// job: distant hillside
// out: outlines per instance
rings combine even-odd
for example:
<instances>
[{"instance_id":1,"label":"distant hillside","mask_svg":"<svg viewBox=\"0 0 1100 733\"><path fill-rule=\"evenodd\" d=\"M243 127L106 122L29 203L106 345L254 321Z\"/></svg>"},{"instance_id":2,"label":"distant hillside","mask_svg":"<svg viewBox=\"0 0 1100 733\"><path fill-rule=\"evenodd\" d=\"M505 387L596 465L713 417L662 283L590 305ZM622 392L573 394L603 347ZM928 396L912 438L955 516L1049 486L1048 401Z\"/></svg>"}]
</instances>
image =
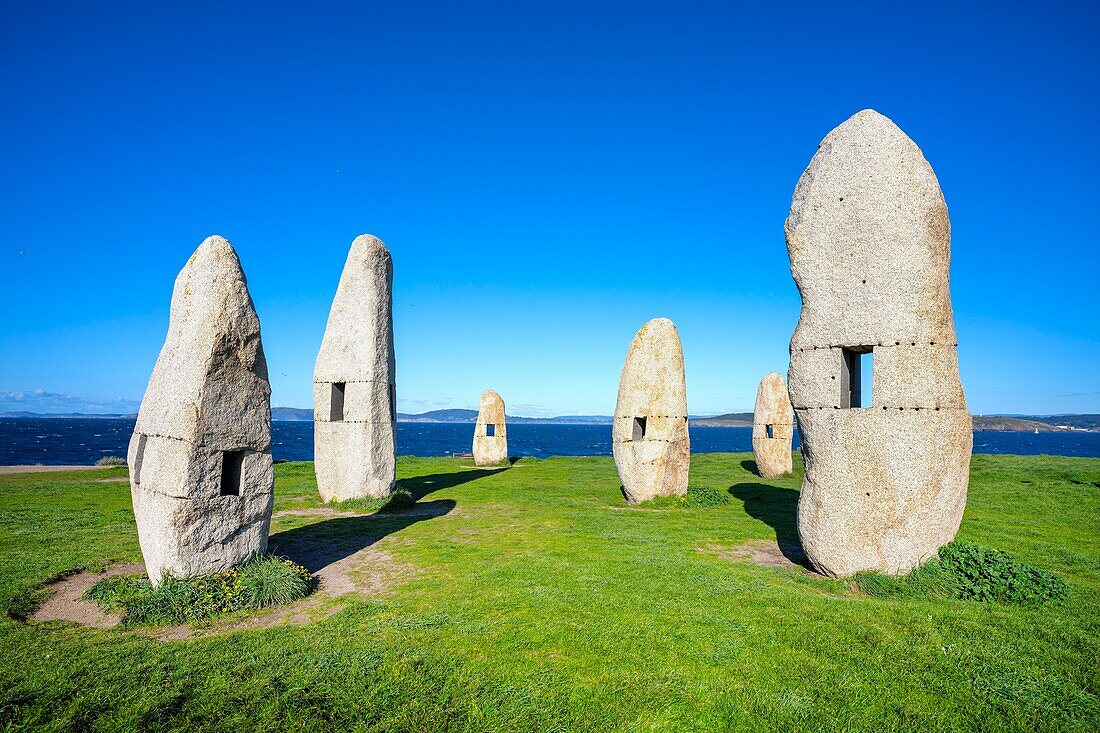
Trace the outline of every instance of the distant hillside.
<instances>
[{"instance_id":1,"label":"distant hillside","mask_svg":"<svg viewBox=\"0 0 1100 733\"><path fill-rule=\"evenodd\" d=\"M996 416L974 416L973 421L973 430L1033 432L1037 430L1041 432L1056 432L1060 429L1049 424L1030 419Z\"/></svg>"},{"instance_id":2,"label":"distant hillside","mask_svg":"<svg viewBox=\"0 0 1100 733\"><path fill-rule=\"evenodd\" d=\"M272 420L287 421L313 421L313 410L311 409L284 407L272 407L271 412Z\"/></svg>"},{"instance_id":3,"label":"distant hillside","mask_svg":"<svg viewBox=\"0 0 1100 733\"><path fill-rule=\"evenodd\" d=\"M398 413L397 418L399 422L468 423L476 422L478 411L469 409L442 409L416 414Z\"/></svg>"},{"instance_id":4,"label":"distant hillside","mask_svg":"<svg viewBox=\"0 0 1100 733\"><path fill-rule=\"evenodd\" d=\"M1096 430L1100 429L1100 414L1075 414L1073 415L1054 415L1044 418L1044 421L1055 426L1065 426L1078 429L1091 430Z\"/></svg>"},{"instance_id":5,"label":"distant hillside","mask_svg":"<svg viewBox=\"0 0 1100 733\"><path fill-rule=\"evenodd\" d=\"M738 427L751 426L753 422L753 413L749 412L741 413L729 413L711 417L699 418L691 418L690 425L701 426Z\"/></svg>"}]
</instances>

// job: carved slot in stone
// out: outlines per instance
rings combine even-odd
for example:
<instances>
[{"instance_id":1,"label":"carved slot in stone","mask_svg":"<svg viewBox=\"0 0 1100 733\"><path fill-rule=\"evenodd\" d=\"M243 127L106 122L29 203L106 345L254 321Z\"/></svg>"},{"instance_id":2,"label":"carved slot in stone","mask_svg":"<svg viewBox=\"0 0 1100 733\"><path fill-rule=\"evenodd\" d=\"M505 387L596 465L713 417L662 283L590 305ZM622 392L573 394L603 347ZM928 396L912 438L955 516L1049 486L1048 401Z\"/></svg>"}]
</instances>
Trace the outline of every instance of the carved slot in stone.
<instances>
[{"instance_id":1,"label":"carved slot in stone","mask_svg":"<svg viewBox=\"0 0 1100 733\"><path fill-rule=\"evenodd\" d=\"M774 424L766 424L765 428L766 430L766 435L767 439L775 439L774 430Z\"/></svg>"},{"instance_id":2,"label":"carved slot in stone","mask_svg":"<svg viewBox=\"0 0 1100 733\"><path fill-rule=\"evenodd\" d=\"M840 388L841 389L840 408L859 408L865 406L870 407L872 403L872 397L869 383L867 385L868 389L864 390L863 385L865 381L869 382L873 372L873 346L857 346L842 348ZM866 391L866 400L863 399Z\"/></svg>"},{"instance_id":3,"label":"carved slot in stone","mask_svg":"<svg viewBox=\"0 0 1100 733\"><path fill-rule=\"evenodd\" d=\"M133 464L134 484L140 484L140 478L142 465L144 458L144 454L147 443L147 436L141 433L138 437L138 444L136 452L136 457Z\"/></svg>"},{"instance_id":4,"label":"carved slot in stone","mask_svg":"<svg viewBox=\"0 0 1100 733\"><path fill-rule=\"evenodd\" d=\"M241 496L241 477L244 451L223 451L222 456L222 466L220 490L220 496Z\"/></svg>"},{"instance_id":5,"label":"carved slot in stone","mask_svg":"<svg viewBox=\"0 0 1100 733\"><path fill-rule=\"evenodd\" d=\"M646 436L647 417L635 417L633 421L632 434L632 440L644 440Z\"/></svg>"},{"instance_id":6,"label":"carved slot in stone","mask_svg":"<svg viewBox=\"0 0 1100 733\"><path fill-rule=\"evenodd\" d=\"M495 424L486 424L486 437L495 437Z\"/></svg>"},{"instance_id":7,"label":"carved slot in stone","mask_svg":"<svg viewBox=\"0 0 1100 733\"><path fill-rule=\"evenodd\" d=\"M396 422L397 418L396 397L396 389L395 384L389 384L389 393L390 415L391 422Z\"/></svg>"},{"instance_id":8,"label":"carved slot in stone","mask_svg":"<svg viewBox=\"0 0 1100 733\"><path fill-rule=\"evenodd\" d=\"M346 383L334 383L331 385L330 398L330 422L341 422L344 418L344 402L346 387Z\"/></svg>"}]
</instances>

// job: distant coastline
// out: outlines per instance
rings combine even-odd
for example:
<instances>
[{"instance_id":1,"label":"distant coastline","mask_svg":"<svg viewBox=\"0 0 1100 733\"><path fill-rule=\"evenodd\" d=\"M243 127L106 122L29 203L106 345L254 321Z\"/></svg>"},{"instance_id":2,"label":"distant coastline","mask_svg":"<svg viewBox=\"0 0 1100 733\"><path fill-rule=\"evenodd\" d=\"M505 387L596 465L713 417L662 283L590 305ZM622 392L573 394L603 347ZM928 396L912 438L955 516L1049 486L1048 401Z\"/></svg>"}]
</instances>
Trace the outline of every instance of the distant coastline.
<instances>
[{"instance_id":1,"label":"distant coastline","mask_svg":"<svg viewBox=\"0 0 1100 733\"><path fill-rule=\"evenodd\" d=\"M1100 414L1067 414L1043 416L1021 415L980 415L973 418L975 431L1026 432L1094 432L1100 430ZM398 413L398 423L476 423L477 411L470 409L446 409L414 414ZM614 421L611 416L578 415L542 418L509 416L508 421L513 424L596 425L609 425ZM23 419L136 419L136 413L113 414L65 413L39 413L24 411L0 412L0 418ZM742 412L710 416L690 416L689 421L692 426L707 427L748 427L752 425L752 412ZM272 419L277 421L312 422L313 409L282 407L273 407Z\"/></svg>"}]
</instances>

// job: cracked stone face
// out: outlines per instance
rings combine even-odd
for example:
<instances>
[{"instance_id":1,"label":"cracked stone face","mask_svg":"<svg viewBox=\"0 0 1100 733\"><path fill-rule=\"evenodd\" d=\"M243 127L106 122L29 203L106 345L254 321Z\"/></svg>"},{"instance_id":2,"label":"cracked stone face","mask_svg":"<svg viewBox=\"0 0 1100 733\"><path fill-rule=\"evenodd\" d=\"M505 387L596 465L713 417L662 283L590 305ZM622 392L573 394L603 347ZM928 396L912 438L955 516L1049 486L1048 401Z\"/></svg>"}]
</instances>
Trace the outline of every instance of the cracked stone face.
<instances>
[{"instance_id":1,"label":"cracked stone face","mask_svg":"<svg viewBox=\"0 0 1100 733\"><path fill-rule=\"evenodd\" d=\"M792 408L786 384L779 372L772 372L764 376L759 385L753 416L752 442L755 461L760 476L771 479L792 472L792 446L794 422Z\"/></svg>"},{"instance_id":2,"label":"cracked stone face","mask_svg":"<svg viewBox=\"0 0 1100 733\"><path fill-rule=\"evenodd\" d=\"M315 366L314 383L315 468L319 492L326 502L356 498L389 496L395 487L396 413L395 360L392 319L392 257L382 241L368 234L354 239L341 276Z\"/></svg>"},{"instance_id":3,"label":"cracked stone face","mask_svg":"<svg viewBox=\"0 0 1100 733\"><path fill-rule=\"evenodd\" d=\"M957 346L949 289L950 226L946 205L934 172L918 148L892 121L870 109L855 115L826 136L797 185L785 228L792 272L803 300L800 319L790 345L789 391L801 436L806 472L798 507L798 532L810 561L823 573L841 578L866 569L892 574L905 573L933 556L958 530L966 500L973 432L958 371ZM872 395L861 394L861 375L866 368L873 369Z\"/></svg>"},{"instance_id":4,"label":"cracked stone face","mask_svg":"<svg viewBox=\"0 0 1100 733\"><path fill-rule=\"evenodd\" d=\"M167 574L182 577L224 571L266 550L273 499L274 474L270 449L270 385L260 335L260 326L236 252L227 240L213 235L201 244L175 280L168 333L144 395L128 452L132 497L141 548L150 579L156 585Z\"/></svg>"},{"instance_id":5,"label":"cracked stone face","mask_svg":"<svg viewBox=\"0 0 1100 733\"><path fill-rule=\"evenodd\" d=\"M688 433L686 385L682 347L675 325L669 319L657 318L646 323L635 336L630 346L621 374L613 427L613 453L625 496L629 502L636 503L662 496L681 495L687 493L690 463L690 445Z\"/></svg>"},{"instance_id":6,"label":"cracked stone face","mask_svg":"<svg viewBox=\"0 0 1100 733\"><path fill-rule=\"evenodd\" d=\"M508 455L505 403L499 394L492 390L485 390L480 397L479 410L474 434L472 450L476 466L493 466L507 461Z\"/></svg>"}]
</instances>

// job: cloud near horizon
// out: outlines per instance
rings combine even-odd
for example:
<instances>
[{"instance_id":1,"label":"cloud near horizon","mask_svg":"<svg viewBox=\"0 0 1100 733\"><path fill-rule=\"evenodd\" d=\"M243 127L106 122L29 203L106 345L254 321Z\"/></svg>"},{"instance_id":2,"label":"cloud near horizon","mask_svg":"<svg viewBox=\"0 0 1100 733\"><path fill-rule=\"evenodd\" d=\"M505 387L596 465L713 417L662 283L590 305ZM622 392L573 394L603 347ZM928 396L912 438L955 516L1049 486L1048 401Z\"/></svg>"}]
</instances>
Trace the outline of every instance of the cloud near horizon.
<instances>
[{"instance_id":1,"label":"cloud near horizon","mask_svg":"<svg viewBox=\"0 0 1100 733\"><path fill-rule=\"evenodd\" d=\"M38 389L27 391L0 390L0 412L10 412L22 411L44 413L126 414L136 412L140 405L140 401L117 396L111 399L94 400L70 394L53 392Z\"/></svg>"}]
</instances>

